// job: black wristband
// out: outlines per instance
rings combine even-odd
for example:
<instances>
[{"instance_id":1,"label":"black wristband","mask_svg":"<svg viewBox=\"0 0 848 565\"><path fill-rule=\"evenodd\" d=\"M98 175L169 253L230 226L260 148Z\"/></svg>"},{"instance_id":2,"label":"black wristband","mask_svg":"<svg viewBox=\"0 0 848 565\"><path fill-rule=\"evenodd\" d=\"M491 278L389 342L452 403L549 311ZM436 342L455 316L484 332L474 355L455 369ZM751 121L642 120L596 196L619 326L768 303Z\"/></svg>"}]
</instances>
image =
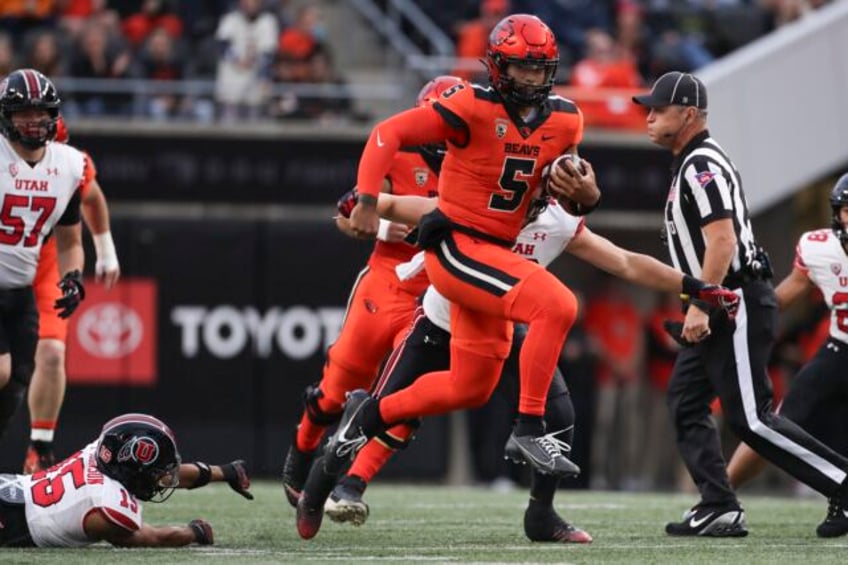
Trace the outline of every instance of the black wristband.
<instances>
[{"instance_id":1,"label":"black wristband","mask_svg":"<svg viewBox=\"0 0 848 565\"><path fill-rule=\"evenodd\" d=\"M211 469L209 465L199 461L192 463L198 468L199 474L192 486L188 487L189 490L202 487L206 485L210 482L211 478Z\"/></svg>"},{"instance_id":2,"label":"black wristband","mask_svg":"<svg viewBox=\"0 0 848 565\"><path fill-rule=\"evenodd\" d=\"M691 297L695 297L699 291L705 287L704 283L697 279L688 275L683 274L682 283L682 292L687 295Z\"/></svg>"},{"instance_id":3,"label":"black wristband","mask_svg":"<svg viewBox=\"0 0 848 565\"><path fill-rule=\"evenodd\" d=\"M376 208L378 201L378 197L367 194L359 194L358 198L358 202L367 207Z\"/></svg>"}]
</instances>

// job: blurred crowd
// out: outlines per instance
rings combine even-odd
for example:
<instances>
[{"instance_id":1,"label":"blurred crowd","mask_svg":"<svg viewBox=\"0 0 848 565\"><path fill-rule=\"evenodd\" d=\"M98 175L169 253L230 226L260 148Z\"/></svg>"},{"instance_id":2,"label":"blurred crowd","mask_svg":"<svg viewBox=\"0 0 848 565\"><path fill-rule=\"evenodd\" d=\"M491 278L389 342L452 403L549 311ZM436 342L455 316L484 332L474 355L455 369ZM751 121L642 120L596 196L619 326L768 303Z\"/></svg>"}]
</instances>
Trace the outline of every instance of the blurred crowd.
<instances>
[{"instance_id":1,"label":"blurred crowd","mask_svg":"<svg viewBox=\"0 0 848 565\"><path fill-rule=\"evenodd\" d=\"M581 304L580 316L570 332L559 364L571 392L576 414L575 437L570 456L583 470L581 475L564 483L565 487L636 491L690 491L694 488L674 446L675 440L666 401L666 391L679 346L663 329L665 320L683 321L680 299L675 294L634 295L632 285L602 274ZM801 366L812 358L828 335L830 320L829 311L820 296L811 306L790 311L772 356L769 370L776 406ZM502 487L527 481L526 470L502 459L503 443L512 426L511 412L493 401L485 407L470 413L470 429L474 468L477 480ZM772 471L760 480L762 486L790 491L799 485L778 471ZM728 458L738 441L728 430L723 430L722 442ZM713 414L721 429L722 413L720 403L714 402Z\"/></svg>"},{"instance_id":2,"label":"blurred crowd","mask_svg":"<svg viewBox=\"0 0 848 565\"><path fill-rule=\"evenodd\" d=\"M319 7L303 0L3 0L0 4L0 76L19 66L34 67L57 81L69 103L64 112L89 116L141 115L152 119L233 120L256 118L338 120L364 120L369 117L354 110L350 93L336 68ZM417 3L456 43L456 56L472 60L483 56L489 32L498 20L510 12L534 12L550 25L562 44L559 83L573 87L564 93L582 105L589 126L641 128L645 117L630 103L627 91L616 94L615 89L637 89L670 69L692 71L823 4L828 0L421 0ZM92 84L84 79L142 79L148 81L181 81L177 84L140 83L132 88L116 83ZM477 67L459 66L454 73L476 80L486 80ZM195 79L215 82L215 89L201 87Z\"/></svg>"},{"instance_id":3,"label":"blurred crowd","mask_svg":"<svg viewBox=\"0 0 848 565\"><path fill-rule=\"evenodd\" d=\"M357 118L351 107L351 99L333 65L332 54L324 40L324 29L318 9L308 3L285 0L3 0L0 4L0 77L16 67L32 67L55 79L67 102L62 111L69 115L103 116L142 115L155 119L232 120L263 117L312 119ZM102 83L94 86L83 79L141 79L149 81L181 81L181 87L163 83L167 88ZM338 96L300 95L279 85L297 84L335 86ZM193 79L215 81L215 89L191 88Z\"/></svg>"},{"instance_id":4,"label":"blurred crowd","mask_svg":"<svg viewBox=\"0 0 848 565\"><path fill-rule=\"evenodd\" d=\"M504 16L518 11L536 14L551 27L560 44L560 64L557 84L570 85L562 94L576 101L584 112L588 126L639 128L644 126L644 113L630 102L630 89L638 89L670 70L692 72L782 25L800 18L803 14L824 4L828 0L421 0L420 5L457 44L457 56L470 60L478 59L485 54L489 30ZM486 80L482 70L474 71L465 64L454 71L458 74L472 80Z\"/></svg>"}]
</instances>

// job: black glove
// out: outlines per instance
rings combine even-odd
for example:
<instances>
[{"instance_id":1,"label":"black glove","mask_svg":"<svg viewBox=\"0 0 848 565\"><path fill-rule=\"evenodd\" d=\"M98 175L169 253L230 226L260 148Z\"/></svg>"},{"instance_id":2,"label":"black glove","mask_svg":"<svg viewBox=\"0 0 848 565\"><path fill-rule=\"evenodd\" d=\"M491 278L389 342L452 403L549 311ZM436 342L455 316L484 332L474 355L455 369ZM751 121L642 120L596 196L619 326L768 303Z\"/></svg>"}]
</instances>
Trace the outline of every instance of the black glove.
<instances>
[{"instance_id":1,"label":"black glove","mask_svg":"<svg viewBox=\"0 0 848 565\"><path fill-rule=\"evenodd\" d=\"M203 545L212 545L214 542L214 537L212 527L209 523L201 519L196 519L191 521L188 525L194 533L196 543Z\"/></svg>"},{"instance_id":2,"label":"black glove","mask_svg":"<svg viewBox=\"0 0 848 565\"><path fill-rule=\"evenodd\" d=\"M81 302L85 297L85 291L82 279L82 274L80 270L76 270L66 273L58 284L64 295L55 301L54 308L59 310L58 315L60 318L67 319L78 307Z\"/></svg>"},{"instance_id":3,"label":"black glove","mask_svg":"<svg viewBox=\"0 0 848 565\"><path fill-rule=\"evenodd\" d=\"M670 320L665 320L663 323L663 328L678 344L684 347L692 346L693 344L685 340L682 335L683 326L684 326L683 322Z\"/></svg>"},{"instance_id":4,"label":"black glove","mask_svg":"<svg viewBox=\"0 0 848 565\"><path fill-rule=\"evenodd\" d=\"M355 188L342 195L337 202L337 208L341 216L349 219L353 209L358 202L359 196Z\"/></svg>"},{"instance_id":5,"label":"black glove","mask_svg":"<svg viewBox=\"0 0 848 565\"><path fill-rule=\"evenodd\" d=\"M245 461L241 460L236 460L220 466L225 480L234 491L249 500L254 500L254 495L248 491L250 485L250 479L246 467Z\"/></svg>"}]
</instances>

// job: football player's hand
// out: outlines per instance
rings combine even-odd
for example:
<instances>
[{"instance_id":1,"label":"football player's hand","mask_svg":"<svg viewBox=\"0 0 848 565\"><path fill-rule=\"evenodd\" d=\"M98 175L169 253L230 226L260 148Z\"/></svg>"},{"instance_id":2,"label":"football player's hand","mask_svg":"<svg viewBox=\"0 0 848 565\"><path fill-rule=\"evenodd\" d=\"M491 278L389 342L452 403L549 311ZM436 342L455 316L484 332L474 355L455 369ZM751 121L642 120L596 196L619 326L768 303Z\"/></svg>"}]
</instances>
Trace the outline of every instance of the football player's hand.
<instances>
[{"instance_id":1,"label":"football player's hand","mask_svg":"<svg viewBox=\"0 0 848 565\"><path fill-rule=\"evenodd\" d=\"M379 225L379 217L377 213L377 198L367 195L360 195L358 201L352 210L350 217L350 227L355 237L363 239L372 239L376 237Z\"/></svg>"},{"instance_id":2,"label":"football player's hand","mask_svg":"<svg viewBox=\"0 0 848 565\"><path fill-rule=\"evenodd\" d=\"M694 304L689 304L683 324L682 335L683 339L690 343L698 343L709 337L711 333L709 326L709 314Z\"/></svg>"},{"instance_id":3,"label":"football player's hand","mask_svg":"<svg viewBox=\"0 0 848 565\"><path fill-rule=\"evenodd\" d=\"M207 521L200 519L195 519L188 523L188 526L194 534L195 538L195 542L201 545L212 545L214 542L214 536L212 526Z\"/></svg>"},{"instance_id":4,"label":"football player's hand","mask_svg":"<svg viewBox=\"0 0 848 565\"><path fill-rule=\"evenodd\" d=\"M390 222L386 229L385 238L377 237L380 239L387 242L394 243L404 241L410 232L412 228L404 224Z\"/></svg>"},{"instance_id":5,"label":"football player's hand","mask_svg":"<svg viewBox=\"0 0 848 565\"><path fill-rule=\"evenodd\" d=\"M683 322L670 320L665 320L663 323L663 327L667 334L678 344L683 347L691 346L691 343L687 342L682 336L683 326Z\"/></svg>"},{"instance_id":6,"label":"football player's hand","mask_svg":"<svg viewBox=\"0 0 848 565\"><path fill-rule=\"evenodd\" d=\"M739 296L731 290L719 285L705 285L691 298L704 303L711 308L721 308L726 312L729 319L733 320L737 313L739 305Z\"/></svg>"},{"instance_id":7,"label":"football player's hand","mask_svg":"<svg viewBox=\"0 0 848 565\"><path fill-rule=\"evenodd\" d=\"M354 188L342 195L337 202L337 208L341 216L345 218L350 218L352 212L358 201L358 194Z\"/></svg>"},{"instance_id":8,"label":"football player's hand","mask_svg":"<svg viewBox=\"0 0 848 565\"><path fill-rule=\"evenodd\" d=\"M107 289L111 289L117 283L121 273L119 264L116 257L113 261L108 261L98 258L95 265L95 281L99 283L103 283Z\"/></svg>"},{"instance_id":9,"label":"football player's hand","mask_svg":"<svg viewBox=\"0 0 848 565\"><path fill-rule=\"evenodd\" d=\"M82 279L82 273L78 270L67 272L58 284L63 296L56 300L54 304L54 309L59 310L58 316L64 319L68 318L78 307L81 302L85 297L85 291Z\"/></svg>"},{"instance_id":10,"label":"football player's hand","mask_svg":"<svg viewBox=\"0 0 848 565\"><path fill-rule=\"evenodd\" d=\"M582 167L578 167L571 159L560 159L551 166L547 187L550 194L558 199L569 199L587 207L595 206L599 202L601 195L597 185L594 171L590 163L581 159Z\"/></svg>"},{"instance_id":11,"label":"football player's hand","mask_svg":"<svg viewBox=\"0 0 848 565\"><path fill-rule=\"evenodd\" d=\"M236 460L220 466L224 479L235 492L249 500L254 500L253 494L249 492L250 484L250 479L247 470L245 460Z\"/></svg>"}]
</instances>

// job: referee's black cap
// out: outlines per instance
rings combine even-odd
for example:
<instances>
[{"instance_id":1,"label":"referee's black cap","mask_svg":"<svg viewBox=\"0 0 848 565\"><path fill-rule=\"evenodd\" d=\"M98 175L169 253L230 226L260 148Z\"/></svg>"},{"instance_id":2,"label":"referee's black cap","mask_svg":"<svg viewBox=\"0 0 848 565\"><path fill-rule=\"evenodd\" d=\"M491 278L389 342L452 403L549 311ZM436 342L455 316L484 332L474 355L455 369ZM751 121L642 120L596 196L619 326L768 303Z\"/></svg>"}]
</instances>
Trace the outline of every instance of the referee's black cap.
<instances>
[{"instance_id":1,"label":"referee's black cap","mask_svg":"<svg viewBox=\"0 0 848 565\"><path fill-rule=\"evenodd\" d=\"M666 73L656 80L650 93L632 97L634 103L653 108L672 105L693 106L702 110L707 109L707 91L701 80L689 73L683 73L676 71Z\"/></svg>"}]
</instances>

